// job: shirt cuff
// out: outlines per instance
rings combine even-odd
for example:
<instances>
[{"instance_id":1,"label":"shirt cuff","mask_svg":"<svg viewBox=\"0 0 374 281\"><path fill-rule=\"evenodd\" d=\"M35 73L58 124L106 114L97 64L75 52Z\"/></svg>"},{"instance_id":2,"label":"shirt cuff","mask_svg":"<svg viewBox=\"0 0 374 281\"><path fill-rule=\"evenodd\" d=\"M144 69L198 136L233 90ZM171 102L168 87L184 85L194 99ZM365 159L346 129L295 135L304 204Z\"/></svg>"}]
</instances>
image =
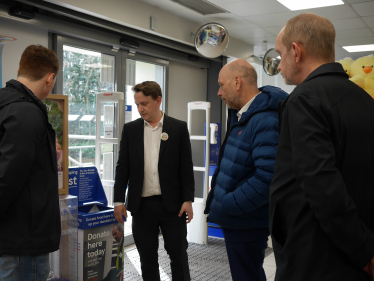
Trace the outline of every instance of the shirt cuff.
<instances>
[{"instance_id":1,"label":"shirt cuff","mask_svg":"<svg viewBox=\"0 0 374 281\"><path fill-rule=\"evenodd\" d=\"M122 202L114 202L113 205L115 207L124 205L124 203Z\"/></svg>"}]
</instances>

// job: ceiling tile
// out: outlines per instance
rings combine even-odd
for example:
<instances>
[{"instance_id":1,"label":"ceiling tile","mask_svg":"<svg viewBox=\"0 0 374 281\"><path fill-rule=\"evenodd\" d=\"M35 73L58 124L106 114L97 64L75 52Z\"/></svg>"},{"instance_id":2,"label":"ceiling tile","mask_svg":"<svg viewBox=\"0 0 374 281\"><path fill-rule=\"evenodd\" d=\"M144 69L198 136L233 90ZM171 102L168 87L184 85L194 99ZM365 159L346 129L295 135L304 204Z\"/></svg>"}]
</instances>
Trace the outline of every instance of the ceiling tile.
<instances>
[{"instance_id":1,"label":"ceiling tile","mask_svg":"<svg viewBox=\"0 0 374 281\"><path fill-rule=\"evenodd\" d=\"M246 16L266 14L288 11L289 12L290 10L276 1L272 0L251 0L249 1L236 2L228 4L222 4L221 7L226 10L239 16L246 17Z\"/></svg>"},{"instance_id":2,"label":"ceiling tile","mask_svg":"<svg viewBox=\"0 0 374 281\"><path fill-rule=\"evenodd\" d=\"M278 26L275 26L262 28L265 30L273 34L274 35L278 36L278 35L284 26L282 25Z\"/></svg>"},{"instance_id":3,"label":"ceiling tile","mask_svg":"<svg viewBox=\"0 0 374 281\"><path fill-rule=\"evenodd\" d=\"M254 28L254 29L236 30L231 32L231 35L236 38L241 37L242 39L243 40L247 38L264 37L270 37L274 35L260 28Z\"/></svg>"},{"instance_id":4,"label":"ceiling tile","mask_svg":"<svg viewBox=\"0 0 374 281\"><path fill-rule=\"evenodd\" d=\"M355 38L366 37L370 37L374 36L374 34L371 29L367 28L362 28L364 29L345 30L342 30L336 31L336 39L339 40Z\"/></svg>"},{"instance_id":5,"label":"ceiling tile","mask_svg":"<svg viewBox=\"0 0 374 281\"><path fill-rule=\"evenodd\" d=\"M235 15L230 13L231 14L228 14L208 15L204 17L204 22L200 22L202 23L215 22L220 24L224 26L229 32L235 30L248 29L253 28L257 28L259 27Z\"/></svg>"},{"instance_id":6,"label":"ceiling tile","mask_svg":"<svg viewBox=\"0 0 374 281\"><path fill-rule=\"evenodd\" d=\"M345 30L354 29L363 28L367 27L365 23L359 18L357 17L358 18L345 19L333 20L331 21L337 31L340 30Z\"/></svg>"},{"instance_id":7,"label":"ceiling tile","mask_svg":"<svg viewBox=\"0 0 374 281\"><path fill-rule=\"evenodd\" d=\"M334 6L319 8L309 9L294 11L294 13L298 15L304 13L313 13L323 17L325 17L331 20L340 19L352 18L357 17L357 15L354 10L349 6L351 5L336 5L338 6Z\"/></svg>"},{"instance_id":8,"label":"ceiling tile","mask_svg":"<svg viewBox=\"0 0 374 281\"><path fill-rule=\"evenodd\" d=\"M194 11L186 8L184 8L180 9L171 11L170 12L179 16L190 20L196 22L203 22L204 20L204 15L201 15L201 14Z\"/></svg>"},{"instance_id":9,"label":"ceiling tile","mask_svg":"<svg viewBox=\"0 0 374 281\"><path fill-rule=\"evenodd\" d=\"M141 0L141 1L146 3L160 8L161 9L168 11L173 11L185 8L183 6L177 3L173 2L169 0ZM187 9L186 7L185 9Z\"/></svg>"},{"instance_id":10,"label":"ceiling tile","mask_svg":"<svg viewBox=\"0 0 374 281\"><path fill-rule=\"evenodd\" d=\"M370 2L360 3L352 4L352 6L357 13L361 16L373 16L374 14L374 1L372 1Z\"/></svg>"},{"instance_id":11,"label":"ceiling tile","mask_svg":"<svg viewBox=\"0 0 374 281\"><path fill-rule=\"evenodd\" d=\"M263 41L268 41L266 42L275 44L276 40L277 37L275 36L271 37L265 37L247 38L243 39L242 37L242 41L244 41L244 42L255 46L256 45L261 45Z\"/></svg>"},{"instance_id":12,"label":"ceiling tile","mask_svg":"<svg viewBox=\"0 0 374 281\"><path fill-rule=\"evenodd\" d=\"M366 24L370 27L374 27L374 16L370 16L372 17L362 17L362 18Z\"/></svg>"},{"instance_id":13,"label":"ceiling tile","mask_svg":"<svg viewBox=\"0 0 374 281\"><path fill-rule=\"evenodd\" d=\"M211 2L209 3L215 4L215 5L220 7L220 5L225 4L227 4L237 2L242 2L245 0L204 0L207 2Z\"/></svg>"},{"instance_id":14,"label":"ceiling tile","mask_svg":"<svg viewBox=\"0 0 374 281\"><path fill-rule=\"evenodd\" d=\"M359 45L374 44L374 36L370 37L368 37L356 38L348 39L336 40L336 44L340 46L348 46Z\"/></svg>"},{"instance_id":15,"label":"ceiling tile","mask_svg":"<svg viewBox=\"0 0 374 281\"><path fill-rule=\"evenodd\" d=\"M262 15L253 15L248 17L244 17L244 19L248 20L250 22L260 27L268 27L280 25L285 25L287 21L295 16L296 15L292 12L280 12L282 13L267 14L266 16Z\"/></svg>"},{"instance_id":16,"label":"ceiling tile","mask_svg":"<svg viewBox=\"0 0 374 281\"><path fill-rule=\"evenodd\" d=\"M348 3L354 3L369 2L374 0L347 0Z\"/></svg>"}]
</instances>

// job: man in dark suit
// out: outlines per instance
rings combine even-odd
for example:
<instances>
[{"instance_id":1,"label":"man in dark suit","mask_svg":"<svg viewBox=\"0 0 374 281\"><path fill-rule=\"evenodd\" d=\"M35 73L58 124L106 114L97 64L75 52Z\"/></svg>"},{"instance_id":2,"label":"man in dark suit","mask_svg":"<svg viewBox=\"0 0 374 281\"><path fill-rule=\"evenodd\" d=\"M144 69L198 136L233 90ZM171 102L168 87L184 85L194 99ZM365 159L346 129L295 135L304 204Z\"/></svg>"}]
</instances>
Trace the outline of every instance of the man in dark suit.
<instances>
[{"instance_id":1,"label":"man in dark suit","mask_svg":"<svg viewBox=\"0 0 374 281\"><path fill-rule=\"evenodd\" d=\"M276 50L282 58L279 68L287 84L298 85L279 108L280 135L274 174L270 189L270 225L277 268L275 280L299 281L304 280L329 281L333 280L346 281L371 280L374 272L374 126L374 101L367 93L349 80L341 65L335 62L335 28L328 19L312 14L302 14L289 20L278 36L276 43Z\"/></svg>"},{"instance_id":2,"label":"man in dark suit","mask_svg":"<svg viewBox=\"0 0 374 281\"><path fill-rule=\"evenodd\" d=\"M187 124L164 114L160 109L162 94L160 86L155 82L146 81L133 87L135 101L141 118L124 125L122 133L114 187L115 217L119 222L123 222L122 214L127 217L127 210L131 211L133 236L140 256L143 281L160 281L158 259L158 239L159 229L161 229L165 244L165 248L171 258L171 265L172 277L174 281L190 280L187 252L188 243L186 238L187 234L186 222L189 223L193 217L192 204L194 197L194 179L191 148ZM125 195L128 184L128 196ZM122 203L126 201L126 206Z\"/></svg>"}]
</instances>

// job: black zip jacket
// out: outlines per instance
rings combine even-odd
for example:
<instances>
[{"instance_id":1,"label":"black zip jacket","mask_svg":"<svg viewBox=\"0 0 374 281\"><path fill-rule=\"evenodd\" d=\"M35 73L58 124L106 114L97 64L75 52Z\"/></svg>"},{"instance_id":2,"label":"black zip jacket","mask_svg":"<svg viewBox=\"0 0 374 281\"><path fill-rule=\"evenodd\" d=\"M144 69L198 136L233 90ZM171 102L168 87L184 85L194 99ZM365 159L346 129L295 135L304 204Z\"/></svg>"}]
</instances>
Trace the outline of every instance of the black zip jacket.
<instances>
[{"instance_id":1,"label":"black zip jacket","mask_svg":"<svg viewBox=\"0 0 374 281\"><path fill-rule=\"evenodd\" d=\"M349 80L341 65L337 63L329 63L321 66L315 70L299 85L281 105L279 110L280 134L273 180L270 187L270 228L277 267L275 280L299 281L305 280L332 281L330 280L348 281L371 280L370 276L362 270L374 256L374 101L367 93Z\"/></svg>"},{"instance_id":2,"label":"black zip jacket","mask_svg":"<svg viewBox=\"0 0 374 281\"><path fill-rule=\"evenodd\" d=\"M4 88L0 89L0 255L39 255L49 253L59 249L61 229L59 206L57 164L55 142L55 132L49 123L45 105L23 84L15 80L10 80Z\"/></svg>"}]
</instances>

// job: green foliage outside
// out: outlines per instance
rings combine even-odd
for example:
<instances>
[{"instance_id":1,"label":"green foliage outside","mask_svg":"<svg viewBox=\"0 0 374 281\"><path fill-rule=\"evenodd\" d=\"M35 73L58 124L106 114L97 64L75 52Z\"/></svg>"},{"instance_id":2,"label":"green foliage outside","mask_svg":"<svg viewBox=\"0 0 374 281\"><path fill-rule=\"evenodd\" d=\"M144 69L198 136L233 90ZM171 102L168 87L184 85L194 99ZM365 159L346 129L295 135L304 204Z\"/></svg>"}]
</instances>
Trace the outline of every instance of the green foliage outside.
<instances>
[{"instance_id":1,"label":"green foliage outside","mask_svg":"<svg viewBox=\"0 0 374 281\"><path fill-rule=\"evenodd\" d=\"M63 149L63 115L62 111L58 107L57 103L51 100L46 100L44 102L47 108L48 116L48 120L54 129L56 133L56 137L58 141L58 142L61 146Z\"/></svg>"},{"instance_id":2,"label":"green foliage outside","mask_svg":"<svg viewBox=\"0 0 374 281\"><path fill-rule=\"evenodd\" d=\"M101 64L101 57L88 55L64 50L63 55L63 94L69 96L69 115L79 115L76 121L69 121L69 135L82 135L95 136L96 130L96 120L90 121L79 121L83 115L92 115L96 116L96 94L100 92L110 91L114 91L114 84L100 82ZM80 146L95 145L95 141L91 140L77 139L69 138L69 147L74 146ZM86 161L82 162L94 162L95 152L95 148L84 148L82 151L83 157ZM77 149L69 150L71 158L78 159L79 150Z\"/></svg>"}]
</instances>

